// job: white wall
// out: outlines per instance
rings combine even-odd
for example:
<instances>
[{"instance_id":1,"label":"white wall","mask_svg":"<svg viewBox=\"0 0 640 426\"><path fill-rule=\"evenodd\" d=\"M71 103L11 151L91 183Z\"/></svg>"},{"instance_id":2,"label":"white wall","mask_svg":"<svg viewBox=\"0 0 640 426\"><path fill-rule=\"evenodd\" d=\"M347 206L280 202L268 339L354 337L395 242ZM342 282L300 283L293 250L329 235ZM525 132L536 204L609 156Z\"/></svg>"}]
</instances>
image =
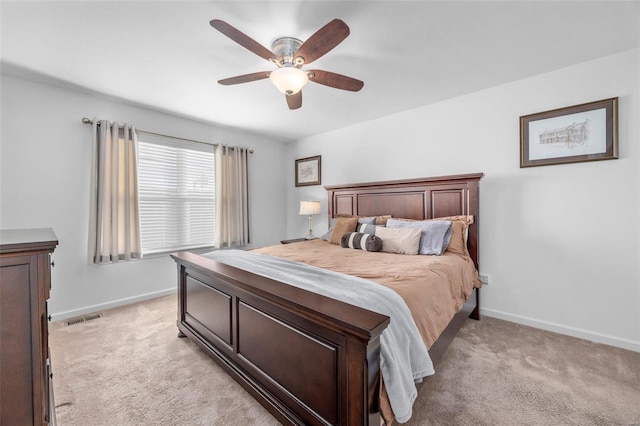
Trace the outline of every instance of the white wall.
<instances>
[{"instance_id":1,"label":"white wall","mask_svg":"<svg viewBox=\"0 0 640 426\"><path fill-rule=\"evenodd\" d=\"M285 177L282 165L286 149L283 143L258 136L213 126L69 89L2 74L2 114L0 174L0 227L4 229L19 228L52 227L61 242L54 254L55 266L52 271L52 288L49 310L56 320L176 291L176 265L167 255L131 262L102 265L87 264L87 254L91 152L91 128L80 121L85 117L132 123L140 129L198 140L245 146L255 150L250 159L251 226L254 246L276 244L285 234L284 206L285 200Z\"/></svg>"},{"instance_id":2,"label":"white wall","mask_svg":"<svg viewBox=\"0 0 640 426\"><path fill-rule=\"evenodd\" d=\"M322 154L322 184L326 185L476 172L485 172L480 189L480 271L490 274L490 285L482 290L482 310L485 314L622 347L640 351L640 276L639 183L640 51L634 50L597 60L305 139L288 147L289 165L297 158ZM619 159L615 160L519 169L519 116L617 96L619 100ZM288 186L287 237L304 236L307 220L296 214L298 201L308 199L323 200L323 215L315 219L315 233L320 234L327 229L326 194L322 186L294 188L293 171L287 174Z\"/></svg>"}]
</instances>

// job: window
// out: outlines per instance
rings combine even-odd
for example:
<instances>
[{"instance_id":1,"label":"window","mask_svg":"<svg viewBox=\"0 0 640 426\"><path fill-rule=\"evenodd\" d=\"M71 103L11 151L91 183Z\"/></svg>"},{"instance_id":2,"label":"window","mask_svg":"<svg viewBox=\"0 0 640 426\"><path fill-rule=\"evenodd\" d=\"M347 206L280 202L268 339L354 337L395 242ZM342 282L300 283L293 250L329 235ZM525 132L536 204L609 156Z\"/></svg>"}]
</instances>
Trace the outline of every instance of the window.
<instances>
[{"instance_id":1,"label":"window","mask_svg":"<svg viewBox=\"0 0 640 426\"><path fill-rule=\"evenodd\" d=\"M203 247L213 246L215 233L215 177L214 146L139 132L139 182L139 202L142 254L148 254Z\"/></svg>"}]
</instances>

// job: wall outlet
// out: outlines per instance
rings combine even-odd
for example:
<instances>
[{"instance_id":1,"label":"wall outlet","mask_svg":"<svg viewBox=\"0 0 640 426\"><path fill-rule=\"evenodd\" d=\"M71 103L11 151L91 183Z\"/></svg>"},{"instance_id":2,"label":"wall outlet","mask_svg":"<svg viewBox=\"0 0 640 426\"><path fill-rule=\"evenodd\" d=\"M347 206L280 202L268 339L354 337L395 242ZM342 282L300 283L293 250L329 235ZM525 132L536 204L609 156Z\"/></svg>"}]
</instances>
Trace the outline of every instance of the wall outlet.
<instances>
[{"instance_id":1,"label":"wall outlet","mask_svg":"<svg viewBox=\"0 0 640 426\"><path fill-rule=\"evenodd\" d=\"M489 275L484 273L479 273L479 277L483 285L489 285Z\"/></svg>"}]
</instances>

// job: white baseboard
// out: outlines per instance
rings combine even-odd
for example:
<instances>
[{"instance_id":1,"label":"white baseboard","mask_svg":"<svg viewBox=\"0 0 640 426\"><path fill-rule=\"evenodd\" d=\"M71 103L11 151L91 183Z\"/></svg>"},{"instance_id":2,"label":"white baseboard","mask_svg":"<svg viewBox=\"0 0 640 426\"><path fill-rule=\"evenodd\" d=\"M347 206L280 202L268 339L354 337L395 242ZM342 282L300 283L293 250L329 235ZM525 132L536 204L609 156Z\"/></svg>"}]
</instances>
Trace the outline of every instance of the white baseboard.
<instances>
[{"instance_id":1,"label":"white baseboard","mask_svg":"<svg viewBox=\"0 0 640 426\"><path fill-rule=\"evenodd\" d=\"M108 309L119 307L134 303L169 295L176 294L177 289L174 287L169 289L148 293L127 298L120 299L106 303L89 306L78 309L51 314L51 321L58 321L85 315Z\"/></svg>"},{"instance_id":2,"label":"white baseboard","mask_svg":"<svg viewBox=\"0 0 640 426\"><path fill-rule=\"evenodd\" d=\"M537 328L587 340L612 346L637 352L640 352L640 342L630 340L598 333L576 328L516 315L490 309L482 308L480 309L481 315L483 315Z\"/></svg>"}]
</instances>

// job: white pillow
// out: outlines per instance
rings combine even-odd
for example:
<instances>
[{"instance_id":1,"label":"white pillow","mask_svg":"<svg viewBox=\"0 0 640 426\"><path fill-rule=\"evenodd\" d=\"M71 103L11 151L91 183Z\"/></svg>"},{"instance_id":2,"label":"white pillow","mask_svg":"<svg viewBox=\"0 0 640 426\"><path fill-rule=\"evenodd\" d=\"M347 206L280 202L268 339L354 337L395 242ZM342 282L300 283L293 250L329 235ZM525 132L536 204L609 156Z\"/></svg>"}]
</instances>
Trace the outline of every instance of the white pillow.
<instances>
[{"instance_id":1,"label":"white pillow","mask_svg":"<svg viewBox=\"0 0 640 426\"><path fill-rule=\"evenodd\" d=\"M396 228L376 227L375 235L382 240L382 251L386 252L402 254L418 254L421 232L421 228Z\"/></svg>"},{"instance_id":2,"label":"white pillow","mask_svg":"<svg viewBox=\"0 0 640 426\"><path fill-rule=\"evenodd\" d=\"M452 230L451 221L428 220L420 221L411 221L392 219L387 220L387 227L392 228L420 228L422 232L419 247L419 254L432 255L440 255L445 251L449 244L451 238Z\"/></svg>"}]
</instances>

